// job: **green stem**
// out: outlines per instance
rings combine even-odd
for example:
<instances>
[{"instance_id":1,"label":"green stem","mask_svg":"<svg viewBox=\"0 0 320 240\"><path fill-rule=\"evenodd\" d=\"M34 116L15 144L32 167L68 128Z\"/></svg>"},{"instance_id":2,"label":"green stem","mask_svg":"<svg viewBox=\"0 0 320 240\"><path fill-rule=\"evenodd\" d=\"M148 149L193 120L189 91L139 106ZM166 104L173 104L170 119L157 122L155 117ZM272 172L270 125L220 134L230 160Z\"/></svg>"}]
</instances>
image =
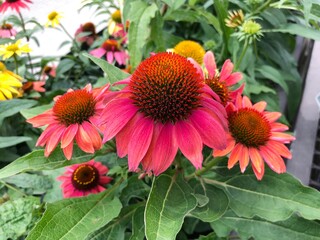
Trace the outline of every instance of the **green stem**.
<instances>
[{"instance_id":1,"label":"green stem","mask_svg":"<svg viewBox=\"0 0 320 240\"><path fill-rule=\"evenodd\" d=\"M30 40L29 36L28 35L25 27L25 23L22 15L19 11L18 13L21 21L21 25L24 33L28 43ZM31 61L31 57L30 53L27 53L28 60L30 64L30 68L33 75L33 66Z\"/></svg>"},{"instance_id":2,"label":"green stem","mask_svg":"<svg viewBox=\"0 0 320 240\"><path fill-rule=\"evenodd\" d=\"M264 12L264 9L268 7L272 1L273 0L269 0L267 1L253 12L249 15L255 15L262 12L263 10Z\"/></svg>"},{"instance_id":3,"label":"green stem","mask_svg":"<svg viewBox=\"0 0 320 240\"><path fill-rule=\"evenodd\" d=\"M0 183L1 183L6 186L6 187L11 189L21 194L25 197L29 196L20 190L7 183L3 181L0 181Z\"/></svg>"},{"instance_id":4,"label":"green stem","mask_svg":"<svg viewBox=\"0 0 320 240\"><path fill-rule=\"evenodd\" d=\"M249 44L248 45L248 40L245 40L244 47L240 56L236 64L235 65L235 71L238 70L239 67L243 59L243 58L245 55L247 51Z\"/></svg>"},{"instance_id":5,"label":"green stem","mask_svg":"<svg viewBox=\"0 0 320 240\"><path fill-rule=\"evenodd\" d=\"M80 52L81 49L80 48L78 44L75 40L66 29L60 22L60 26L62 29L67 35L71 40L76 47L79 52Z\"/></svg>"},{"instance_id":6,"label":"green stem","mask_svg":"<svg viewBox=\"0 0 320 240\"><path fill-rule=\"evenodd\" d=\"M15 54L12 56L14 57L15 67L15 71L17 75L19 75L18 70L18 64L17 55Z\"/></svg>"}]
</instances>

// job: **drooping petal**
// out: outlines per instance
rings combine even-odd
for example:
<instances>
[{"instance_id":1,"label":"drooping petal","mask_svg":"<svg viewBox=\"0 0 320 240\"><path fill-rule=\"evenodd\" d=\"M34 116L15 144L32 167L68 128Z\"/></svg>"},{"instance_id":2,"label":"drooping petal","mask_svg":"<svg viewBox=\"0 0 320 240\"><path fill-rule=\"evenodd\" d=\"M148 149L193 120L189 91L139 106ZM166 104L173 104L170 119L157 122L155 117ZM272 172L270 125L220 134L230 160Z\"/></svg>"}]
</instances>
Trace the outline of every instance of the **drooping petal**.
<instances>
[{"instance_id":1,"label":"drooping petal","mask_svg":"<svg viewBox=\"0 0 320 240\"><path fill-rule=\"evenodd\" d=\"M222 82L226 80L230 75L232 72L233 68L233 64L230 59L227 59L224 63L221 70L220 77L220 82Z\"/></svg>"},{"instance_id":2,"label":"drooping petal","mask_svg":"<svg viewBox=\"0 0 320 240\"><path fill-rule=\"evenodd\" d=\"M270 124L271 128L272 131L276 132L281 131L285 131L289 129L290 128L286 125L281 123L275 122L274 122Z\"/></svg>"},{"instance_id":3,"label":"drooping petal","mask_svg":"<svg viewBox=\"0 0 320 240\"><path fill-rule=\"evenodd\" d=\"M107 61L111 64L113 63L114 57L114 53L112 51L108 51L110 52L107 52L106 57Z\"/></svg>"},{"instance_id":4,"label":"drooping petal","mask_svg":"<svg viewBox=\"0 0 320 240\"><path fill-rule=\"evenodd\" d=\"M100 149L102 146L102 141L99 133L96 128L92 126L89 122L85 121L81 124L81 125L86 133L90 136L91 141L94 148L96 150Z\"/></svg>"},{"instance_id":5,"label":"drooping petal","mask_svg":"<svg viewBox=\"0 0 320 240\"><path fill-rule=\"evenodd\" d=\"M207 111L203 110L195 110L191 116L189 118L192 123L192 124L197 130L201 137L204 144L214 149L218 149L223 150L226 146L226 133L224 129L218 121L210 114Z\"/></svg>"},{"instance_id":6,"label":"drooping petal","mask_svg":"<svg viewBox=\"0 0 320 240\"><path fill-rule=\"evenodd\" d=\"M262 158L259 152L256 148L249 148L249 156L251 160L252 165L256 170L259 173L263 172L262 171L262 166L264 166L264 163Z\"/></svg>"},{"instance_id":7,"label":"drooping petal","mask_svg":"<svg viewBox=\"0 0 320 240\"><path fill-rule=\"evenodd\" d=\"M170 123L166 123L162 129L156 142L156 146L154 149L152 157L153 161L153 171L155 175L158 175L166 170L171 165L174 160L178 150L178 146L176 141L173 136L173 125Z\"/></svg>"},{"instance_id":8,"label":"drooping petal","mask_svg":"<svg viewBox=\"0 0 320 240\"><path fill-rule=\"evenodd\" d=\"M240 158L240 154L242 149L242 145L240 144L236 144L230 155L228 162L228 167L229 169L233 167L239 160Z\"/></svg>"},{"instance_id":9,"label":"drooping petal","mask_svg":"<svg viewBox=\"0 0 320 240\"><path fill-rule=\"evenodd\" d=\"M58 144L65 129L65 126L61 126L61 124L52 134L48 140L46 144L45 153L45 155L47 158L56 147Z\"/></svg>"},{"instance_id":10,"label":"drooping petal","mask_svg":"<svg viewBox=\"0 0 320 240\"><path fill-rule=\"evenodd\" d=\"M247 147L243 146L242 147L240 154L239 161L240 167L242 174L245 171L247 166L248 166L249 162L249 152Z\"/></svg>"},{"instance_id":11,"label":"drooping petal","mask_svg":"<svg viewBox=\"0 0 320 240\"><path fill-rule=\"evenodd\" d=\"M261 146L260 149L260 153L265 161L271 169L277 173L282 173L286 171L286 167L283 160L278 153L274 152L273 150L266 146Z\"/></svg>"},{"instance_id":12,"label":"drooping petal","mask_svg":"<svg viewBox=\"0 0 320 240\"><path fill-rule=\"evenodd\" d=\"M256 177L258 180L262 180L265 170L264 163L262 160L261 170L259 172L253 164L252 167L252 168Z\"/></svg>"},{"instance_id":13,"label":"drooping petal","mask_svg":"<svg viewBox=\"0 0 320 240\"><path fill-rule=\"evenodd\" d=\"M225 81L226 81L226 84L228 87L233 85L237 83L241 80L243 76L242 77L242 73L238 72L234 72L236 73L232 73Z\"/></svg>"},{"instance_id":14,"label":"drooping petal","mask_svg":"<svg viewBox=\"0 0 320 240\"><path fill-rule=\"evenodd\" d=\"M84 129L82 126L83 125L79 125L77 134L76 135L76 141L80 149L84 151L85 152L90 153L94 153L95 150L94 149L93 144L89 135Z\"/></svg>"},{"instance_id":15,"label":"drooping petal","mask_svg":"<svg viewBox=\"0 0 320 240\"><path fill-rule=\"evenodd\" d=\"M272 149L279 154L284 157L288 159L291 159L292 157L292 155L288 148L282 143L275 141L270 140L269 142L268 140L267 146L271 149Z\"/></svg>"},{"instance_id":16,"label":"drooping petal","mask_svg":"<svg viewBox=\"0 0 320 240\"><path fill-rule=\"evenodd\" d=\"M281 142L288 143L296 139L295 138L295 137L291 135L285 133L279 132L272 132L270 138L272 140L279 141Z\"/></svg>"},{"instance_id":17,"label":"drooping petal","mask_svg":"<svg viewBox=\"0 0 320 240\"><path fill-rule=\"evenodd\" d=\"M138 168L139 164L145 155L150 145L150 144L152 137L154 124L152 119L146 118L140 118L136 123L135 128L128 146L128 161L129 169L130 171L134 171Z\"/></svg>"},{"instance_id":18,"label":"drooping petal","mask_svg":"<svg viewBox=\"0 0 320 240\"><path fill-rule=\"evenodd\" d=\"M70 144L65 147L63 148L62 149L67 160L70 160L72 158L73 150L73 141L69 143Z\"/></svg>"},{"instance_id":19,"label":"drooping petal","mask_svg":"<svg viewBox=\"0 0 320 240\"><path fill-rule=\"evenodd\" d=\"M232 151L235 146L236 143L234 139L229 135L227 137L227 145L225 149L221 150L216 149L213 151L213 155L214 157L218 157L225 156Z\"/></svg>"},{"instance_id":20,"label":"drooping petal","mask_svg":"<svg viewBox=\"0 0 320 240\"><path fill-rule=\"evenodd\" d=\"M61 148L65 148L66 146L70 145L71 141L72 143L78 130L78 124L71 124L71 125L67 127L67 128L64 132L61 139Z\"/></svg>"},{"instance_id":21,"label":"drooping petal","mask_svg":"<svg viewBox=\"0 0 320 240\"><path fill-rule=\"evenodd\" d=\"M32 124L34 128L35 127L39 127L51 124L51 123L56 122L55 118L51 109L46 111L45 112L34 117L29 119L27 119L27 122Z\"/></svg>"},{"instance_id":22,"label":"drooping petal","mask_svg":"<svg viewBox=\"0 0 320 240\"><path fill-rule=\"evenodd\" d=\"M200 135L194 127L189 123L185 121L178 121L174 126L174 137L176 140L179 148L183 154L195 167L196 169L201 168L203 159L202 150L203 146L201 137Z\"/></svg>"},{"instance_id":23,"label":"drooping petal","mask_svg":"<svg viewBox=\"0 0 320 240\"><path fill-rule=\"evenodd\" d=\"M102 48L98 48L96 49L95 49L91 51L90 50L90 54L94 56L99 58L103 56L106 52L106 50Z\"/></svg>"}]
</instances>

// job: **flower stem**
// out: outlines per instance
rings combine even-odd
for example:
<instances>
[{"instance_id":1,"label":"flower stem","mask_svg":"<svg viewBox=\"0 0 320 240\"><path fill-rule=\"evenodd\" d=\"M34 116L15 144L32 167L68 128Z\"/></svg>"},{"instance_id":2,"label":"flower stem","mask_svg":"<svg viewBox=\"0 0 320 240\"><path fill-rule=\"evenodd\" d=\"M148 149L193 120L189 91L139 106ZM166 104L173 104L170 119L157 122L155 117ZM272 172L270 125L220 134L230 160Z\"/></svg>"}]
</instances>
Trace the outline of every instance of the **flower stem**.
<instances>
[{"instance_id":1,"label":"flower stem","mask_svg":"<svg viewBox=\"0 0 320 240\"><path fill-rule=\"evenodd\" d=\"M21 25L24 33L27 40L28 43L30 40L30 39L27 33L25 26L25 24L22 14L18 11L19 16L21 21ZM31 59L30 53L27 53L28 60L30 64L30 68L33 75L33 67Z\"/></svg>"},{"instance_id":2,"label":"flower stem","mask_svg":"<svg viewBox=\"0 0 320 240\"><path fill-rule=\"evenodd\" d=\"M0 181L0 183L1 183L6 186L6 187L11 189L21 194L25 197L27 197L27 194L26 194L20 190L7 183L3 181Z\"/></svg>"},{"instance_id":3,"label":"flower stem","mask_svg":"<svg viewBox=\"0 0 320 240\"><path fill-rule=\"evenodd\" d=\"M239 67L243 59L243 58L245 55L247 51L249 44L248 45L248 40L245 40L244 47L240 56L238 60L235 65L235 70L238 70Z\"/></svg>"},{"instance_id":4,"label":"flower stem","mask_svg":"<svg viewBox=\"0 0 320 240\"><path fill-rule=\"evenodd\" d=\"M61 23L59 24L62 29L67 35L71 40L76 47L79 52L81 50L79 46L75 40L66 29Z\"/></svg>"},{"instance_id":5,"label":"flower stem","mask_svg":"<svg viewBox=\"0 0 320 240\"><path fill-rule=\"evenodd\" d=\"M17 55L15 54L12 56L14 57L15 67L15 71L17 75L19 75L18 70L18 64Z\"/></svg>"}]
</instances>

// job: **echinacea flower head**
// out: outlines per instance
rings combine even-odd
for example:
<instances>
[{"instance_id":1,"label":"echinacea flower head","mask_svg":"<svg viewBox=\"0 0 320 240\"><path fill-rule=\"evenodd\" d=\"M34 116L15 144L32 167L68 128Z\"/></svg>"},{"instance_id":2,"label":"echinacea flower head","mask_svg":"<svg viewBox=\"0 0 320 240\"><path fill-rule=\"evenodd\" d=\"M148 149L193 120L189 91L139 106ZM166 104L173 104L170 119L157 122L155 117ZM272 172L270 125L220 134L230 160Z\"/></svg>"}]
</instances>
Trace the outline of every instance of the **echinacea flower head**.
<instances>
[{"instance_id":1,"label":"echinacea flower head","mask_svg":"<svg viewBox=\"0 0 320 240\"><path fill-rule=\"evenodd\" d=\"M114 63L114 59L119 65L125 65L128 58L128 55L124 49L122 49L121 45L114 39L106 39L108 40L104 41L102 45L98 48L91 51L90 50L90 54L94 56L99 58L103 56L104 55L106 55L106 58L109 63L112 64Z\"/></svg>"},{"instance_id":2,"label":"echinacea flower head","mask_svg":"<svg viewBox=\"0 0 320 240\"><path fill-rule=\"evenodd\" d=\"M57 146L59 142L66 158L70 161L73 151L73 143L76 142L80 149L88 153L93 153L102 147L102 141L96 124L98 121L103 107L101 95L106 91L107 91L109 86L107 86L97 91L93 91L91 86L89 83L84 89L74 90L70 90L65 94L55 98L55 103L52 109L50 109L43 113L27 120L30 123L35 127L39 127L47 125L47 127L40 136L35 146L45 146L45 155L47 158Z\"/></svg>"},{"instance_id":3,"label":"echinacea flower head","mask_svg":"<svg viewBox=\"0 0 320 240\"><path fill-rule=\"evenodd\" d=\"M1 55L3 60L10 58L14 55L18 55L19 56L24 53L28 53L32 51L29 46L28 43L22 43L22 42L21 38L14 43L10 43L2 45L0 45L0 57Z\"/></svg>"},{"instance_id":4,"label":"echinacea flower head","mask_svg":"<svg viewBox=\"0 0 320 240\"><path fill-rule=\"evenodd\" d=\"M217 68L214 55L210 50L204 55L204 64L205 68L203 72L204 79L206 84L218 95L222 104L226 106L228 102L233 102L236 98L238 94L242 94L243 89L245 85L241 85L238 89L234 89L235 85L242 79L242 74L239 72L232 72L234 65L229 59L225 61L220 72ZM195 66L200 69L200 66Z\"/></svg>"},{"instance_id":5,"label":"echinacea flower head","mask_svg":"<svg viewBox=\"0 0 320 240\"><path fill-rule=\"evenodd\" d=\"M95 194L101 192L105 190L105 185L111 182L112 178L108 176L105 176L109 171L107 167L100 162L95 162L93 159L85 163L77 164L67 167L65 173L57 178L57 180L62 181L61 187L63 192L63 198L79 197L86 196L90 194Z\"/></svg>"},{"instance_id":6,"label":"echinacea flower head","mask_svg":"<svg viewBox=\"0 0 320 240\"><path fill-rule=\"evenodd\" d=\"M33 90L37 92L44 92L46 91L45 87L44 89L45 81L27 81L29 82L25 82L22 87L23 92L31 92L29 91Z\"/></svg>"},{"instance_id":7,"label":"echinacea flower head","mask_svg":"<svg viewBox=\"0 0 320 240\"><path fill-rule=\"evenodd\" d=\"M246 20L248 21L244 21L242 25L239 27L239 31L235 33L232 34L237 37L239 40L240 41L246 40L247 41L251 44L253 41L258 40L263 36L262 30L262 26L260 24L253 20Z\"/></svg>"},{"instance_id":8,"label":"echinacea flower head","mask_svg":"<svg viewBox=\"0 0 320 240\"><path fill-rule=\"evenodd\" d=\"M128 155L129 171L136 171L141 162L145 171L157 175L163 172L172 164L179 149L182 153L197 169L201 168L203 159L202 150L203 144L215 149L224 149L226 145L226 135L225 130L227 126L225 108L213 98L219 98L204 82L202 77L192 63L186 58L174 53L164 53L156 54L141 62L132 75L128 78L119 82L118 84L126 84L125 88L118 92L112 100L108 102L101 116L101 124L105 126L103 143L115 137L117 146L117 152L120 158Z\"/></svg>"},{"instance_id":9,"label":"echinacea flower head","mask_svg":"<svg viewBox=\"0 0 320 240\"><path fill-rule=\"evenodd\" d=\"M173 48L173 52L178 54L187 58L191 58L201 65L203 62L203 58L205 54L205 51L203 47L198 43L194 41L189 40L185 40L180 42Z\"/></svg>"},{"instance_id":10,"label":"echinacea flower head","mask_svg":"<svg viewBox=\"0 0 320 240\"><path fill-rule=\"evenodd\" d=\"M235 28L241 25L244 21L244 15L242 10L241 9L239 10L235 10L229 11L227 20L226 18L225 20L226 26L231 28Z\"/></svg>"},{"instance_id":11,"label":"echinacea flower head","mask_svg":"<svg viewBox=\"0 0 320 240\"><path fill-rule=\"evenodd\" d=\"M52 66L47 65L45 66L44 66L41 72L40 81L44 81L49 77L55 77L56 75L56 70L57 66L55 65L50 65Z\"/></svg>"},{"instance_id":12,"label":"echinacea flower head","mask_svg":"<svg viewBox=\"0 0 320 240\"><path fill-rule=\"evenodd\" d=\"M15 11L19 13L21 8L22 9L25 8L25 9L29 9L27 3L32 3L32 1L30 0L3 0L5 1L0 1L0 12L6 12L8 8L10 8Z\"/></svg>"},{"instance_id":13,"label":"echinacea flower head","mask_svg":"<svg viewBox=\"0 0 320 240\"><path fill-rule=\"evenodd\" d=\"M239 95L235 103L236 104L229 104L227 108L228 115L229 129L230 133L228 137L228 144L225 150L217 150L213 152L214 156L223 156L229 153L228 168L232 168L239 161L241 172L244 172L250 162L257 179L260 180L263 178L265 168L263 163L266 162L271 169L277 173L283 173L286 171L286 167L282 157L289 159L292 157L291 153L285 145L296 139L295 137L283 132L289 129L286 125L276 122L282 114L278 112L265 112L266 102L262 101L253 105L247 96L242 97Z\"/></svg>"},{"instance_id":14,"label":"echinacea flower head","mask_svg":"<svg viewBox=\"0 0 320 240\"><path fill-rule=\"evenodd\" d=\"M81 43L85 42L88 46L92 45L92 44L96 38L97 37L96 33L95 26L92 22L88 22L84 24L81 24L79 28L77 29L75 33L76 41L80 42ZM81 34L85 34L87 35L81 36Z\"/></svg>"},{"instance_id":15,"label":"echinacea flower head","mask_svg":"<svg viewBox=\"0 0 320 240\"><path fill-rule=\"evenodd\" d=\"M22 79L21 77L6 69L5 65L1 62L0 63L0 101L5 100L11 99L14 97L19 96L19 91L16 89L22 87L22 82L21 84Z\"/></svg>"},{"instance_id":16,"label":"echinacea flower head","mask_svg":"<svg viewBox=\"0 0 320 240\"><path fill-rule=\"evenodd\" d=\"M48 14L48 17L47 15L48 20L46 24L46 27L50 26L55 27L59 25L60 23L60 19L62 18L62 14L55 11L52 11L52 12Z\"/></svg>"},{"instance_id":17,"label":"echinacea flower head","mask_svg":"<svg viewBox=\"0 0 320 240\"><path fill-rule=\"evenodd\" d=\"M7 23L3 23L0 27L0 38L9 38L14 36L18 33L17 32L13 27L11 24Z\"/></svg>"}]
</instances>

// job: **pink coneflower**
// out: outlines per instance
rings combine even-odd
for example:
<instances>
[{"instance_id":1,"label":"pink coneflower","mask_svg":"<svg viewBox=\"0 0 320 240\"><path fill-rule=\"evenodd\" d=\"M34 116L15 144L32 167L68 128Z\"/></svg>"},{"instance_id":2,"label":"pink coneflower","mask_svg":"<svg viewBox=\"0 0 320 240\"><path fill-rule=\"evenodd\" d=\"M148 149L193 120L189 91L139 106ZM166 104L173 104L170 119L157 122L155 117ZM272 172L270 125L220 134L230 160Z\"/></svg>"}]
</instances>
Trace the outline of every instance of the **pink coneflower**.
<instances>
[{"instance_id":1,"label":"pink coneflower","mask_svg":"<svg viewBox=\"0 0 320 240\"><path fill-rule=\"evenodd\" d=\"M46 90L43 86L45 85L45 81L29 81L25 83L24 83L22 87L22 89L24 92L28 92L32 90L39 92L45 92Z\"/></svg>"},{"instance_id":2,"label":"pink coneflower","mask_svg":"<svg viewBox=\"0 0 320 240\"><path fill-rule=\"evenodd\" d=\"M104 176L109 171L107 167L103 165L99 162L95 162L93 159L85 163L80 164L76 164L66 168L65 173L57 178L57 180L62 181L61 187L63 191L63 198L80 197L85 196L91 194L95 194L103 191L106 189L104 186L112 181L112 177Z\"/></svg>"},{"instance_id":3,"label":"pink coneflower","mask_svg":"<svg viewBox=\"0 0 320 240\"><path fill-rule=\"evenodd\" d=\"M73 151L73 145L74 139L82 151L89 153L94 153L94 151L100 149L102 145L101 138L96 125L103 107L102 98L103 93L108 90L109 86L107 86L98 91L93 91L91 86L89 83L84 89L76 90L70 90L63 95L55 98L55 102L54 107L37 116L27 120L30 123L35 127L48 126L43 132L37 141L36 146L45 146L45 155L47 158L57 146L59 142L66 158L70 161Z\"/></svg>"},{"instance_id":4,"label":"pink coneflower","mask_svg":"<svg viewBox=\"0 0 320 240\"><path fill-rule=\"evenodd\" d=\"M182 153L197 169L201 168L203 159L202 151L203 144L215 149L224 149L226 145L226 137L225 128L227 128L226 113L224 107L213 98L218 98L214 92L204 83L203 79L191 62L178 54L168 53L158 53L143 61L129 78L119 82L119 84L128 84L123 90L119 91L117 96L107 104L101 116L101 123L107 126L104 132L103 143L116 136L117 152L121 158L128 154L129 171L137 171L140 162L147 173L153 172L156 176L164 171L172 164L179 148Z\"/></svg>"},{"instance_id":5,"label":"pink coneflower","mask_svg":"<svg viewBox=\"0 0 320 240\"><path fill-rule=\"evenodd\" d=\"M263 101L257 103L253 105L250 100L245 96L242 98L239 94L234 105L232 102L227 106L229 129L228 144L225 150L214 150L214 156L223 156L231 152L228 162L228 169L232 168L239 160L241 172L244 172L250 161L254 172L258 180L261 180L264 174L264 161L268 164L271 169L277 173L282 173L286 171L286 167L282 158L283 157L290 159L292 156L285 144L295 140L295 137L282 132L288 130L287 126L276 121L282 114L278 112L268 112L264 111L267 104Z\"/></svg>"},{"instance_id":6,"label":"pink coneflower","mask_svg":"<svg viewBox=\"0 0 320 240\"><path fill-rule=\"evenodd\" d=\"M127 42L127 34L126 27L121 23L117 23L114 29L114 31L112 35L114 38L119 39L120 39L120 40L122 44L126 44Z\"/></svg>"},{"instance_id":7,"label":"pink coneflower","mask_svg":"<svg viewBox=\"0 0 320 240\"><path fill-rule=\"evenodd\" d=\"M209 50L204 56L204 64L206 69L203 74L205 79L205 83L210 86L210 87L220 98L221 103L226 106L228 102L234 102L238 94L242 94L244 87L244 83L237 89L233 89L235 84L236 84L242 79L242 75L240 72L236 72L232 73L233 69L233 63L229 59L225 61L220 72L218 71L215 60L214 54ZM201 71L199 64L198 67L199 71Z\"/></svg>"},{"instance_id":8,"label":"pink coneflower","mask_svg":"<svg viewBox=\"0 0 320 240\"><path fill-rule=\"evenodd\" d=\"M91 46L93 42L94 42L97 37L94 23L88 22L84 24L81 24L79 28L77 29L75 33L76 41L81 42L79 43L84 43L84 42L89 46ZM81 36L81 34L85 34L86 33L90 35Z\"/></svg>"},{"instance_id":9,"label":"pink coneflower","mask_svg":"<svg viewBox=\"0 0 320 240\"><path fill-rule=\"evenodd\" d=\"M32 1L30 0L4 0L4 1L0 6L0 12L5 12L8 8L12 8L10 9L14 10L19 13L20 11L20 9L25 8L29 9L28 5L25 3L32 3Z\"/></svg>"},{"instance_id":10,"label":"pink coneflower","mask_svg":"<svg viewBox=\"0 0 320 240\"><path fill-rule=\"evenodd\" d=\"M18 33L17 32L13 27L12 25L7 23L3 23L0 27L0 38L9 38L14 36Z\"/></svg>"},{"instance_id":11,"label":"pink coneflower","mask_svg":"<svg viewBox=\"0 0 320 240\"><path fill-rule=\"evenodd\" d=\"M42 69L42 70L40 78L40 81L44 81L49 77L53 77L53 79L56 75L56 68L58 68L54 65L51 66L47 65Z\"/></svg>"},{"instance_id":12,"label":"pink coneflower","mask_svg":"<svg viewBox=\"0 0 320 240\"><path fill-rule=\"evenodd\" d=\"M119 64L121 65L125 65L128 58L128 55L124 49L121 49L121 47L119 43L116 40L112 39L108 39L102 44L100 48L95 49L91 51L90 50L90 54L94 56L99 58L103 56L104 55L106 55L106 58L109 63L112 64L114 60Z\"/></svg>"}]
</instances>

